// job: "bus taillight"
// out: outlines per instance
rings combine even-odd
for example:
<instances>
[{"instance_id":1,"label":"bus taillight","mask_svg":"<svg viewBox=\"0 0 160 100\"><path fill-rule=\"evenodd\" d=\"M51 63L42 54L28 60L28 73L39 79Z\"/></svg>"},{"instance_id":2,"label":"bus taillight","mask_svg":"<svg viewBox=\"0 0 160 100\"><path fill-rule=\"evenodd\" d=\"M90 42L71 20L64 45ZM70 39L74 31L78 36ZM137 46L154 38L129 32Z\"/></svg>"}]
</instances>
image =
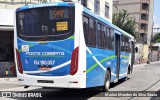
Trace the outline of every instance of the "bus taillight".
<instances>
[{"instance_id":1,"label":"bus taillight","mask_svg":"<svg viewBox=\"0 0 160 100\"><path fill-rule=\"evenodd\" d=\"M72 56L70 70L70 75L74 75L78 70L78 53L79 47L78 47L75 49L74 50L72 53Z\"/></svg>"},{"instance_id":2,"label":"bus taillight","mask_svg":"<svg viewBox=\"0 0 160 100\"><path fill-rule=\"evenodd\" d=\"M18 50L16 49L17 62L18 70L21 74L23 74L23 70L21 61L20 56L20 54Z\"/></svg>"}]
</instances>

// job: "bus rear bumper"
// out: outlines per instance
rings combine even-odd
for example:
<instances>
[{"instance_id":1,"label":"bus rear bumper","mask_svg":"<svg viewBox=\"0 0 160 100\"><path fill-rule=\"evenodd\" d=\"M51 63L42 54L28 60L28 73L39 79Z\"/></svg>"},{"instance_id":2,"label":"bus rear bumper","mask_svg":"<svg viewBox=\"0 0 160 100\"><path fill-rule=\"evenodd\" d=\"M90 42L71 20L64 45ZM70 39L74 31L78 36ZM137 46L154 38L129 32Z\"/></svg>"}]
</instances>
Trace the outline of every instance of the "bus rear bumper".
<instances>
[{"instance_id":1,"label":"bus rear bumper","mask_svg":"<svg viewBox=\"0 0 160 100\"><path fill-rule=\"evenodd\" d=\"M56 76L52 77L54 76L33 76L25 74L24 73L23 79L18 78L19 82L19 85L26 86L33 86L46 87L50 87L65 88L85 88L82 84L83 81L84 83L82 75L76 75L72 76L70 75L64 76L60 76L54 77Z\"/></svg>"}]
</instances>

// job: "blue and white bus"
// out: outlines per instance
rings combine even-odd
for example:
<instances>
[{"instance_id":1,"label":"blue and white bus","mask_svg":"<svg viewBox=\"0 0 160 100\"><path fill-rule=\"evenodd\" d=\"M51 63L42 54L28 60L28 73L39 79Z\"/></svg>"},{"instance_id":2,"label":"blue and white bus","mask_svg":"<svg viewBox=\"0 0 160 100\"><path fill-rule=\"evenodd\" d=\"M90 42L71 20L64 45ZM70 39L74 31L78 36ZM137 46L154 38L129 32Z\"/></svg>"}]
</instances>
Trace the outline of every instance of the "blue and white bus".
<instances>
[{"instance_id":1,"label":"blue and white bus","mask_svg":"<svg viewBox=\"0 0 160 100\"><path fill-rule=\"evenodd\" d=\"M59 2L50 2L52 3L47 3L28 5L17 9L16 14L14 38L15 50L15 58L17 74L18 80L20 85L25 86L55 87L64 88L87 88L91 87L104 86L105 91L108 91L111 82L116 82L120 79L127 77L127 75L131 73L133 68L134 41L134 37L125 32L98 15L94 13L88 9L77 3Z\"/></svg>"}]
</instances>

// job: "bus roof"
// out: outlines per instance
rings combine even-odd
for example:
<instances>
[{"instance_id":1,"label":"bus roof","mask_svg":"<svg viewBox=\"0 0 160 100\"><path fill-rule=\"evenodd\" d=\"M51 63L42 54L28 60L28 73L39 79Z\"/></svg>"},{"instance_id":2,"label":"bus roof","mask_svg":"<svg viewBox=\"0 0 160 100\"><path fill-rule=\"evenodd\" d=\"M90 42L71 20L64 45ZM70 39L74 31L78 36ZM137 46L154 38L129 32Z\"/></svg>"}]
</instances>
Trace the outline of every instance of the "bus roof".
<instances>
[{"instance_id":1,"label":"bus roof","mask_svg":"<svg viewBox=\"0 0 160 100\"><path fill-rule=\"evenodd\" d=\"M75 4L74 3L66 2L49 2L47 3L43 3L35 4L31 4L24 6L21 7L16 10L17 11L21 11L34 8L40 8L45 7L58 6L75 6Z\"/></svg>"}]
</instances>

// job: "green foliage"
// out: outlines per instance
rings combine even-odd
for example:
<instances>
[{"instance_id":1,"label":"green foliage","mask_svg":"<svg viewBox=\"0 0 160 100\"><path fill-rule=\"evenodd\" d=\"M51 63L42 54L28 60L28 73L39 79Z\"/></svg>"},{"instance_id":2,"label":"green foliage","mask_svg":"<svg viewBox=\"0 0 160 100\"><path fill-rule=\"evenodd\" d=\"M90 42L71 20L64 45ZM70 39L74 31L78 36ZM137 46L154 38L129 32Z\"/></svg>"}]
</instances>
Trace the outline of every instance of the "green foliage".
<instances>
[{"instance_id":1,"label":"green foliage","mask_svg":"<svg viewBox=\"0 0 160 100\"><path fill-rule=\"evenodd\" d=\"M153 40L154 43L160 43L160 33L158 33L154 35Z\"/></svg>"},{"instance_id":2,"label":"green foliage","mask_svg":"<svg viewBox=\"0 0 160 100\"><path fill-rule=\"evenodd\" d=\"M136 31L136 26L137 24L134 17L130 17L130 14L126 11L128 10L123 10L125 9L121 10L117 13L114 13L113 15L113 19L112 20L113 24L125 31L127 32L136 38L138 37L138 33Z\"/></svg>"}]
</instances>

